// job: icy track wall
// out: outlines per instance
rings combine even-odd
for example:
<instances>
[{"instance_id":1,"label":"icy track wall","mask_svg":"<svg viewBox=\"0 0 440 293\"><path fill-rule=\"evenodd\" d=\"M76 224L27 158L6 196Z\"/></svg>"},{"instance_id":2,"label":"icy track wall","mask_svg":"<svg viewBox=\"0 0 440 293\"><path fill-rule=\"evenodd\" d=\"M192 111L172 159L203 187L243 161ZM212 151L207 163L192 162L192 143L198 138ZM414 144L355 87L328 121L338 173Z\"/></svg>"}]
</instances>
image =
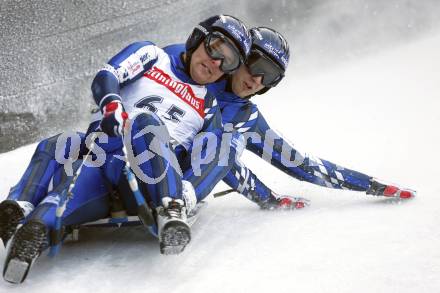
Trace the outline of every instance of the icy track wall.
<instances>
[{"instance_id":1,"label":"icy track wall","mask_svg":"<svg viewBox=\"0 0 440 293\"><path fill-rule=\"evenodd\" d=\"M85 131L93 104L90 91L91 81L99 68L112 56L131 42L142 40L150 40L161 46L176 41L182 42L197 21L215 13L219 10L219 5L200 0L130 0L58 1L52 0L22 1L0 0L0 35L0 153L24 144L34 142L45 136L69 129Z\"/></svg>"},{"instance_id":2,"label":"icy track wall","mask_svg":"<svg viewBox=\"0 0 440 293\"><path fill-rule=\"evenodd\" d=\"M95 73L108 59L129 43L140 40L150 40L161 46L171 43L184 41L194 25L200 20L217 13L226 13L238 16L250 25L264 25L274 27L288 37L293 52L289 71L315 66L319 68L400 42L415 38L439 24L440 1L436 0L306 0L256 0L234 1L172 0L161 1L145 0L108 1L104 0L87 1L73 0L60 2L55 0L27 1L0 0L0 153L65 130L85 130L93 104L90 91L90 85Z\"/></svg>"}]
</instances>

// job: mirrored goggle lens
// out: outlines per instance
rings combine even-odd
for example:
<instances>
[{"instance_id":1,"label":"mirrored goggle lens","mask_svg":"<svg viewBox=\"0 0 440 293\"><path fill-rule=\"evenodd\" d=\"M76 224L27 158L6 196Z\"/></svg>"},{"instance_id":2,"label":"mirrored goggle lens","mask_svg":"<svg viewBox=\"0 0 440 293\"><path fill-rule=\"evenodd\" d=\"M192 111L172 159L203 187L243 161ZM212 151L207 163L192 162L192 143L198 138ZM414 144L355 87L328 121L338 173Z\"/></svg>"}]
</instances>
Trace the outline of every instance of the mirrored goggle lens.
<instances>
[{"instance_id":1,"label":"mirrored goggle lens","mask_svg":"<svg viewBox=\"0 0 440 293\"><path fill-rule=\"evenodd\" d=\"M217 60L221 60L220 68L223 72L227 73L236 70L240 65L240 55L238 50L233 43L228 40L222 34L214 33L207 36L205 40L205 47L208 54L211 58Z\"/></svg>"},{"instance_id":2,"label":"mirrored goggle lens","mask_svg":"<svg viewBox=\"0 0 440 293\"><path fill-rule=\"evenodd\" d=\"M246 63L252 76L262 76L262 84L267 87L271 87L281 80L284 75L284 71L278 65L268 58L263 55L262 53L258 52L252 52L248 59Z\"/></svg>"}]
</instances>

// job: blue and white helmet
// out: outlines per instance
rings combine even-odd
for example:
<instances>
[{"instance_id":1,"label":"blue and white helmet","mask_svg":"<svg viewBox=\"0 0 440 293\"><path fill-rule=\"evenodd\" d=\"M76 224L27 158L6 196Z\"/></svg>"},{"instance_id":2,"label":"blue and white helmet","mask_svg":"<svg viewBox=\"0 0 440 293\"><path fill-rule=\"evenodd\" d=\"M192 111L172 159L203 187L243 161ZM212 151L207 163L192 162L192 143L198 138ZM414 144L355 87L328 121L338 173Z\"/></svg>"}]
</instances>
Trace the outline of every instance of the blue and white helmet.
<instances>
[{"instance_id":1,"label":"blue and white helmet","mask_svg":"<svg viewBox=\"0 0 440 293\"><path fill-rule=\"evenodd\" d=\"M245 60L249 54L251 49L251 36L245 24L241 21L233 16L220 14L213 16L199 23L199 25L195 27L186 42L186 50L190 55L197 48L209 33L216 31L221 33L232 40L240 52L242 60Z\"/></svg>"},{"instance_id":2,"label":"blue and white helmet","mask_svg":"<svg viewBox=\"0 0 440 293\"><path fill-rule=\"evenodd\" d=\"M249 30L252 38L252 45L249 60L251 59L253 52L257 52L264 55L269 59L276 64L279 69L280 73L279 78L275 79L271 84L261 91L257 94L261 94L265 92L270 88L275 86L284 78L284 74L287 68L289 62L290 54L289 46L287 40L281 34L274 30L270 28L264 27L256 27Z\"/></svg>"},{"instance_id":3,"label":"blue and white helmet","mask_svg":"<svg viewBox=\"0 0 440 293\"><path fill-rule=\"evenodd\" d=\"M270 28L264 27L254 27L250 31L252 38L252 48L258 48L269 57L285 70L286 70L289 62L290 54L289 46L287 40L278 32Z\"/></svg>"}]
</instances>

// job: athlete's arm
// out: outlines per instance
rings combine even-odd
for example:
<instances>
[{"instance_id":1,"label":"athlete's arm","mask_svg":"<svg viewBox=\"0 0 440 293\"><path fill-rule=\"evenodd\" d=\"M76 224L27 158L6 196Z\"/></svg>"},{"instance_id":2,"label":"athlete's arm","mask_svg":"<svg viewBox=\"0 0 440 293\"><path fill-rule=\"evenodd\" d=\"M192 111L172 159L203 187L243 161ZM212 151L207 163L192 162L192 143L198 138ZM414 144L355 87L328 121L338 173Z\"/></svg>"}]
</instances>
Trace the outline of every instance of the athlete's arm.
<instances>
[{"instance_id":1,"label":"athlete's arm","mask_svg":"<svg viewBox=\"0 0 440 293\"><path fill-rule=\"evenodd\" d=\"M97 74L94 79L91 87L94 99L97 105L99 105L101 110L103 110L104 106L113 101L121 101L120 92L120 88L140 78L157 60L157 47L152 43L146 41L144 42L137 42L130 45L124 49L112 58L109 61Z\"/></svg>"}]
</instances>

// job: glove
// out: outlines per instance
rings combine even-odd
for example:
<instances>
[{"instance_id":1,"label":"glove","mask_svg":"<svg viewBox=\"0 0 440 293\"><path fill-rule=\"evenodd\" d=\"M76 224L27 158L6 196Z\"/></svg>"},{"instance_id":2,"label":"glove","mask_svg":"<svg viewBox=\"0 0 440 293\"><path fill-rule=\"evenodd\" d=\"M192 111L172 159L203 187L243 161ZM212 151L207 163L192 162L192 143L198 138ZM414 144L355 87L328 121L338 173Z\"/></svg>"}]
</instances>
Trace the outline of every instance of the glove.
<instances>
[{"instance_id":1,"label":"glove","mask_svg":"<svg viewBox=\"0 0 440 293\"><path fill-rule=\"evenodd\" d=\"M125 111L121 102L119 101L113 101L104 106L103 112L103 117L100 123L100 127L102 131L108 135L113 137L118 136L122 136L124 125L125 127L125 122L128 118L128 114Z\"/></svg>"},{"instance_id":2,"label":"glove","mask_svg":"<svg viewBox=\"0 0 440 293\"><path fill-rule=\"evenodd\" d=\"M403 199L407 199L414 198L416 194L416 191L409 189L402 188L395 185L386 183L377 179L373 178L372 180L371 178L371 184L369 188L366 192L368 194L378 196L394 197Z\"/></svg>"},{"instance_id":3,"label":"glove","mask_svg":"<svg viewBox=\"0 0 440 293\"><path fill-rule=\"evenodd\" d=\"M260 207L265 210L290 210L301 209L305 207L310 205L310 200L303 198L299 197L285 196L277 196L273 194L265 201L263 201L259 203Z\"/></svg>"}]
</instances>

